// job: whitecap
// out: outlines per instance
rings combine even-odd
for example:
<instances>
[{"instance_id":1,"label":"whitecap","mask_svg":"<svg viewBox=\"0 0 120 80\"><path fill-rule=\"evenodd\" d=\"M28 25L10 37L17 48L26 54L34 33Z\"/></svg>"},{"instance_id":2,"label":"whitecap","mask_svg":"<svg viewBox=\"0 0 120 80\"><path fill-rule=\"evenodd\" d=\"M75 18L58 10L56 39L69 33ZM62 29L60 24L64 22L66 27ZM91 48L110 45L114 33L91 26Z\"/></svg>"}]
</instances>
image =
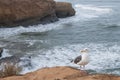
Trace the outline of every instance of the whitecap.
<instances>
[{"instance_id":1,"label":"whitecap","mask_svg":"<svg viewBox=\"0 0 120 80\"><path fill-rule=\"evenodd\" d=\"M86 10L96 11L97 12L105 13L109 13L113 10L111 8L101 7L100 6L88 5L76 4L75 7L78 8Z\"/></svg>"},{"instance_id":2,"label":"whitecap","mask_svg":"<svg viewBox=\"0 0 120 80\"><path fill-rule=\"evenodd\" d=\"M33 56L31 61L33 66L33 69L30 70L30 71L45 67L63 66L71 66L79 69L79 65L78 65L71 63L71 60L75 58L76 56L80 55L80 50L86 48L89 50L89 54L91 59L90 58L90 63L86 66L86 70L93 70L97 72L98 73L107 73L108 68L109 69L112 70L112 69L117 68L120 66L120 58L119 54L120 50L120 46L116 45L116 44L109 46L107 45L109 44L99 44L87 43L85 44L75 44L71 45L57 46L52 48L48 50L42 51L38 51L38 56L34 57ZM115 74L120 73L113 70L113 74ZM108 72L109 74L110 72L110 71Z\"/></svg>"},{"instance_id":3,"label":"whitecap","mask_svg":"<svg viewBox=\"0 0 120 80\"><path fill-rule=\"evenodd\" d=\"M12 56L13 55L9 54L9 50L8 49L4 49L2 54L2 58L1 56L0 59L3 58Z\"/></svg>"}]
</instances>

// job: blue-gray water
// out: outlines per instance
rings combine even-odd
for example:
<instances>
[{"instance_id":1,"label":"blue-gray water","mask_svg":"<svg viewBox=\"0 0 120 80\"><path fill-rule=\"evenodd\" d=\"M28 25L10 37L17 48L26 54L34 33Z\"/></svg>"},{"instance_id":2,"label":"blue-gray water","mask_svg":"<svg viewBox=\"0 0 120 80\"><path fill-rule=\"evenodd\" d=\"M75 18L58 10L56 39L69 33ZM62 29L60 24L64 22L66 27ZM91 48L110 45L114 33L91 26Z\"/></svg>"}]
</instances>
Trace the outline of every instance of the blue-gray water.
<instances>
[{"instance_id":1,"label":"blue-gray water","mask_svg":"<svg viewBox=\"0 0 120 80\"><path fill-rule=\"evenodd\" d=\"M32 64L32 68L30 69L24 68L23 72L27 72L38 69L39 68L45 67L62 66L72 66L78 68L79 68L79 66L74 64L69 61L79 55L80 55L80 50L86 48L88 48L91 59L90 63L86 66L86 70L90 71L94 71L98 73L105 73L116 74L120 75L120 23L120 1L118 0L55 0L58 1L64 1L71 2L76 11L76 15L72 17L61 19L57 22L45 25L42 25L30 26L26 28L21 26L19 26L15 28L0 28L0 46L5 48L5 50L3 56L16 55L20 54L18 55L24 56L28 55L32 56L31 60Z\"/></svg>"}]
</instances>

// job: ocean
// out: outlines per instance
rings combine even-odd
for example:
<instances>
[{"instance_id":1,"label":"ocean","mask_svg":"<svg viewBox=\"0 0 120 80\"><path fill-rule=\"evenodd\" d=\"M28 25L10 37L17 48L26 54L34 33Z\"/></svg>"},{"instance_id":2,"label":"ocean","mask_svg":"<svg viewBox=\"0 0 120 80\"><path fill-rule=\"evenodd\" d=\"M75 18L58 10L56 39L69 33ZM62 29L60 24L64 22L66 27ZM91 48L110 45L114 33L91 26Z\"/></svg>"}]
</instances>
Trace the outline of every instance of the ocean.
<instances>
[{"instance_id":1,"label":"ocean","mask_svg":"<svg viewBox=\"0 0 120 80\"><path fill-rule=\"evenodd\" d=\"M39 24L39 25L25 27L21 26L18 26L14 28L0 28L0 47L4 47L3 57L5 57L13 55L19 55L23 57L27 56L31 56L31 62L32 68L24 67L22 73L25 73L33 71L42 68L46 67L63 66L69 66L74 67L79 69L79 65L78 65L71 63L71 60L75 58L76 56L80 55L80 50L87 48L89 51L90 58L90 62L86 67L85 69L91 73L98 73L115 74L120 75L120 23L120 1L118 0L55 0L57 1L70 2L74 8L76 12L76 15L71 17L65 18L60 18L60 20L56 22L44 25Z\"/></svg>"}]
</instances>

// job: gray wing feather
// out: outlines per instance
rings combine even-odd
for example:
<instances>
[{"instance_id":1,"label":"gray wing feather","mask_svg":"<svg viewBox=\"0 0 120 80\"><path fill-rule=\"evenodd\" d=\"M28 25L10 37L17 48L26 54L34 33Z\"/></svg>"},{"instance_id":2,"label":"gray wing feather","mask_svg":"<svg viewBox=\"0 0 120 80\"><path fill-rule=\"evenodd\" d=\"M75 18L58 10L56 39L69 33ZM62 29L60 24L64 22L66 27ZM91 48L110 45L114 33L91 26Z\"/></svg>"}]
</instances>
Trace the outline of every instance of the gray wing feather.
<instances>
[{"instance_id":1,"label":"gray wing feather","mask_svg":"<svg viewBox=\"0 0 120 80\"><path fill-rule=\"evenodd\" d=\"M82 57L81 55L77 57L76 57L74 61L75 64L76 62L76 64L81 61Z\"/></svg>"}]
</instances>

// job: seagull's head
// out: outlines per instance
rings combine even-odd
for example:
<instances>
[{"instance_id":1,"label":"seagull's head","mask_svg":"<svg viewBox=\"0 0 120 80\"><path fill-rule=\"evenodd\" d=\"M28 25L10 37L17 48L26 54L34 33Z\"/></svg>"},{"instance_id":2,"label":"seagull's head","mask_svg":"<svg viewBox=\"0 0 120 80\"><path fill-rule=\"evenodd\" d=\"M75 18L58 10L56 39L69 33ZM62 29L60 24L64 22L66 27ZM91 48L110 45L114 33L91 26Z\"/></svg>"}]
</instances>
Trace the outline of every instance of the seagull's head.
<instances>
[{"instance_id":1,"label":"seagull's head","mask_svg":"<svg viewBox=\"0 0 120 80\"><path fill-rule=\"evenodd\" d=\"M88 53L88 49L84 49L79 52L83 54L85 53Z\"/></svg>"}]
</instances>

